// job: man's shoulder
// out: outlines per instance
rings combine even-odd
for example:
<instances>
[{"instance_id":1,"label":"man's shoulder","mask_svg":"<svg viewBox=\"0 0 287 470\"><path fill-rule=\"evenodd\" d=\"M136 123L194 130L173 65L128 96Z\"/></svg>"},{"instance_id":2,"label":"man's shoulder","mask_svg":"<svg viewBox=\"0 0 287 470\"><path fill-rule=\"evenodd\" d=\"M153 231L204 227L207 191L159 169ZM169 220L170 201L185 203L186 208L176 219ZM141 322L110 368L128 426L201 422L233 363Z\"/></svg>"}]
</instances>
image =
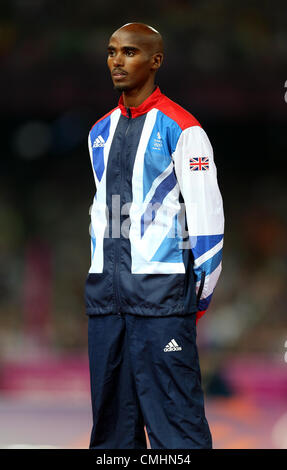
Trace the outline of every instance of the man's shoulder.
<instances>
[{"instance_id":1,"label":"man's shoulder","mask_svg":"<svg viewBox=\"0 0 287 470\"><path fill-rule=\"evenodd\" d=\"M97 127L98 124L102 123L111 116L111 114L119 108L118 106L117 106L98 119L91 127L89 132L92 132L93 129Z\"/></svg>"},{"instance_id":2,"label":"man's shoulder","mask_svg":"<svg viewBox=\"0 0 287 470\"><path fill-rule=\"evenodd\" d=\"M193 126L197 126L201 127L199 122L191 113L175 102L163 94L161 99L159 103L156 107L164 114L177 123L182 130L186 130L185 129Z\"/></svg>"}]
</instances>

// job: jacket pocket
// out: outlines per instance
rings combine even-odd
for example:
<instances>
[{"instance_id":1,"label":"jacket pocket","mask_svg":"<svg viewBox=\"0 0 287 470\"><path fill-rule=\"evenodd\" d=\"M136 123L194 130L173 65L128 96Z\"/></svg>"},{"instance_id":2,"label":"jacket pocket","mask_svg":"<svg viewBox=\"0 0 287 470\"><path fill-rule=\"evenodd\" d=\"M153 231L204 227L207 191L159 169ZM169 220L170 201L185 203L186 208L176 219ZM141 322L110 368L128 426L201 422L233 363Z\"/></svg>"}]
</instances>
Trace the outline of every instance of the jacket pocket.
<instances>
[{"instance_id":1,"label":"jacket pocket","mask_svg":"<svg viewBox=\"0 0 287 470\"><path fill-rule=\"evenodd\" d=\"M203 289L205 281L206 274L204 270L201 274L201 279L199 289L197 295L197 306L199 306L199 303Z\"/></svg>"}]
</instances>

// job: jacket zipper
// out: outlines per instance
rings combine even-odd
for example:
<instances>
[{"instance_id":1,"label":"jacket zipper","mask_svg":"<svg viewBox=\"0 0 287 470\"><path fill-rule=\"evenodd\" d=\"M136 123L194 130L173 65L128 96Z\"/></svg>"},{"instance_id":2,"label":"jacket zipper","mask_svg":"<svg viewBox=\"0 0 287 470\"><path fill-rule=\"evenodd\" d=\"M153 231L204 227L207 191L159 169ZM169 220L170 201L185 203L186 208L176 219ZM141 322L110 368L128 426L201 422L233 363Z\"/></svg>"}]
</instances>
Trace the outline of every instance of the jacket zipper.
<instances>
[{"instance_id":1,"label":"jacket zipper","mask_svg":"<svg viewBox=\"0 0 287 470\"><path fill-rule=\"evenodd\" d=\"M197 295L197 306L199 306L199 303L201 295L203 290L206 274L206 273L204 270L201 274L201 279L200 284Z\"/></svg>"},{"instance_id":2,"label":"jacket zipper","mask_svg":"<svg viewBox=\"0 0 287 470\"><path fill-rule=\"evenodd\" d=\"M116 304L116 310L119 316L121 315L120 304L120 298L119 285L120 281L119 276L119 261L120 255L121 233L119 239L116 240L115 247L115 260L114 281L114 285ZM124 178L122 178L123 172L122 167L125 171L125 163L123 168L122 165L122 155L124 155L124 151L126 146L126 139L130 125L131 119L131 112L129 108L126 108L128 116L128 123L125 132L124 139L122 147L122 150L120 154L120 204L122 200L122 181L125 181L125 172L124 170ZM120 222L121 220L120 216L119 218Z\"/></svg>"}]
</instances>

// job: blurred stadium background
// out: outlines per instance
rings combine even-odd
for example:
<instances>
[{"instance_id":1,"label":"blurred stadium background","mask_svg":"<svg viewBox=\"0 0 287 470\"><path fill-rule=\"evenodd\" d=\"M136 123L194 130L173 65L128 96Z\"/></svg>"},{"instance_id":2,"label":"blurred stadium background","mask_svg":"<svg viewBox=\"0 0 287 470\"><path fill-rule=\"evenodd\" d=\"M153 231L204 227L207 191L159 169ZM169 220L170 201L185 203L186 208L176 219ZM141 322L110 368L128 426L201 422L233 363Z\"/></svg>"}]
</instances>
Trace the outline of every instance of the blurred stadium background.
<instances>
[{"instance_id":1,"label":"blurred stadium background","mask_svg":"<svg viewBox=\"0 0 287 470\"><path fill-rule=\"evenodd\" d=\"M220 186L224 200L226 224L223 271L208 313L198 324L198 342L206 400L206 409L216 448L287 448L287 365L286 276L287 268L286 219L287 207L285 162L287 153L286 125L287 121L287 19L286 2L207 0L177 0L134 2L99 1L1 0L0 15L1 106L0 239L0 448L26 446L87 447L91 422L87 352L87 320L84 307L83 289L90 261L89 210L94 194L94 186L87 146L88 130L98 118L116 105L118 99L105 64L107 39L115 29L130 21L146 22L162 32L166 47L165 61L158 75L161 90L196 116L208 134L214 149Z\"/></svg>"}]
</instances>

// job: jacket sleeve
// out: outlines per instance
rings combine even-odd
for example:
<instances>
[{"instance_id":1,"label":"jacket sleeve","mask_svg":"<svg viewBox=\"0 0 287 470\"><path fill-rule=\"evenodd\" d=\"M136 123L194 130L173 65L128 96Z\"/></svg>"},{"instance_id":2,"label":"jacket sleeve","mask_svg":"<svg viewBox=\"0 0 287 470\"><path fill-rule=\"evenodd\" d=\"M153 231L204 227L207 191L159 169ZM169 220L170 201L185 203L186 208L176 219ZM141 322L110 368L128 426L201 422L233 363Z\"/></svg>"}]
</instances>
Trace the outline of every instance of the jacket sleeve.
<instances>
[{"instance_id":1,"label":"jacket sleeve","mask_svg":"<svg viewBox=\"0 0 287 470\"><path fill-rule=\"evenodd\" d=\"M184 200L189 240L189 247L193 253L194 263L193 268L196 281L197 306L196 323L206 311L209 305L222 268L222 255L224 223L223 203L217 180L217 172L214 160L212 147L204 130L199 126L192 126L182 131L173 154L174 167L180 190Z\"/></svg>"}]
</instances>

